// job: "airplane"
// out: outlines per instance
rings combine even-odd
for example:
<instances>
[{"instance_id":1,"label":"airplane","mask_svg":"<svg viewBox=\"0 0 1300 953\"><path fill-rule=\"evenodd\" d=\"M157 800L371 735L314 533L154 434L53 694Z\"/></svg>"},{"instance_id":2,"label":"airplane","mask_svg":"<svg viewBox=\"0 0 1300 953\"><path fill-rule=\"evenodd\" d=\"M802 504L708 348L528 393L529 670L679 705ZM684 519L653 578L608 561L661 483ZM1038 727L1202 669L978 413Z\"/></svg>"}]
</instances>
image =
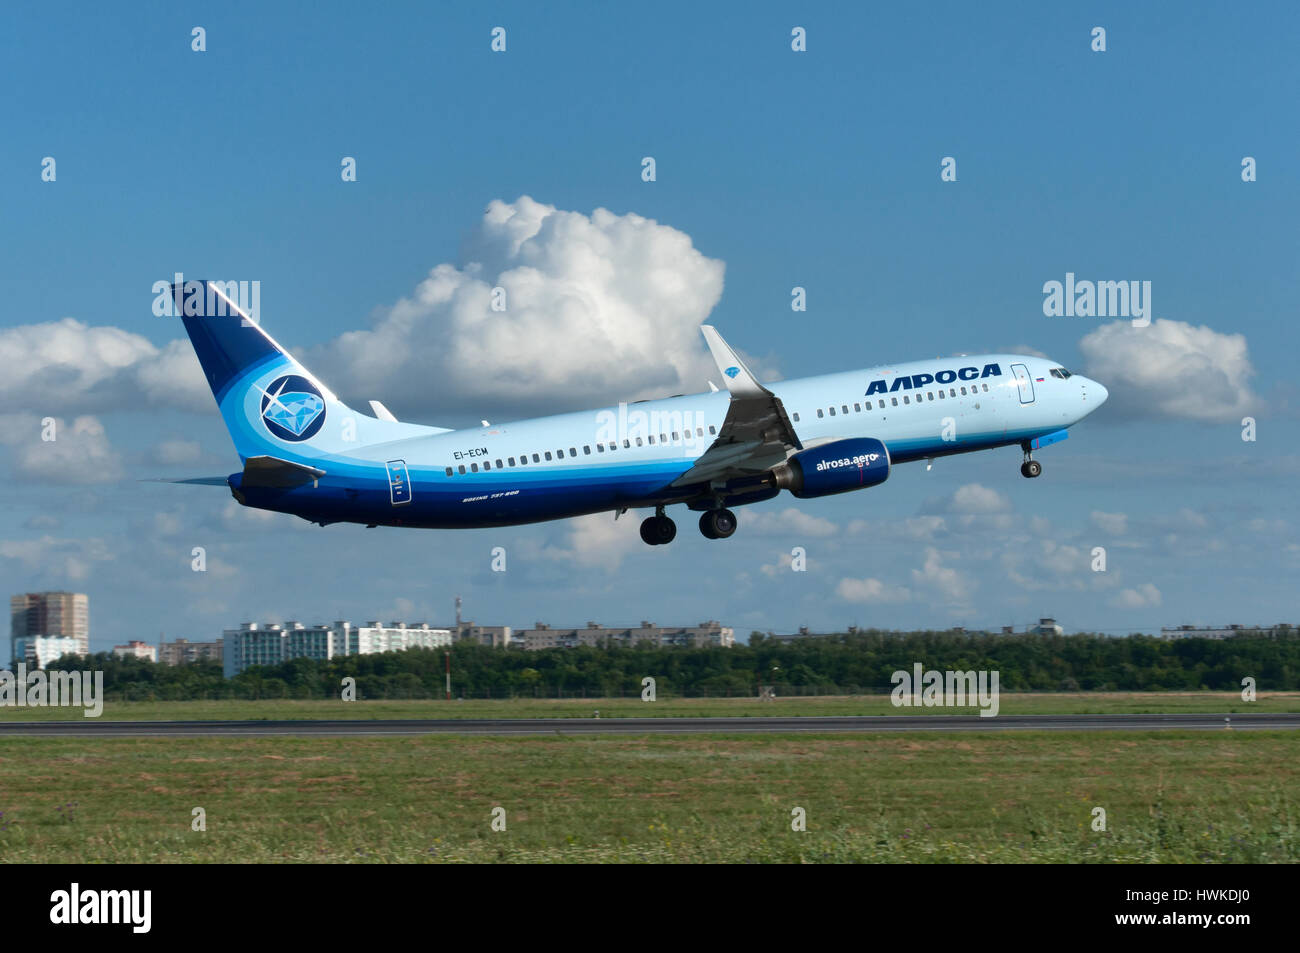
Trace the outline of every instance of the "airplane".
<instances>
[{"instance_id":1,"label":"airplane","mask_svg":"<svg viewBox=\"0 0 1300 953\"><path fill-rule=\"evenodd\" d=\"M457 431L399 421L376 399L368 416L345 405L226 294L223 282L187 281L171 286L176 305L244 468L230 476L176 481L223 485L245 506L291 514L323 526L344 521L374 527L477 528L519 525L605 512L654 509L639 527L644 542L659 546L673 541L677 528L665 509L680 504L699 514L699 530L708 539L728 539L737 529L734 507L771 499L785 490L802 500L880 485L899 464L997 448L1017 445L1023 450L1022 476L1037 479L1043 468L1032 452L1067 438L1067 429L1098 409L1108 398L1107 388L1044 357L1010 354L966 355L762 384L712 325L700 328L726 388L696 393Z\"/></svg>"}]
</instances>

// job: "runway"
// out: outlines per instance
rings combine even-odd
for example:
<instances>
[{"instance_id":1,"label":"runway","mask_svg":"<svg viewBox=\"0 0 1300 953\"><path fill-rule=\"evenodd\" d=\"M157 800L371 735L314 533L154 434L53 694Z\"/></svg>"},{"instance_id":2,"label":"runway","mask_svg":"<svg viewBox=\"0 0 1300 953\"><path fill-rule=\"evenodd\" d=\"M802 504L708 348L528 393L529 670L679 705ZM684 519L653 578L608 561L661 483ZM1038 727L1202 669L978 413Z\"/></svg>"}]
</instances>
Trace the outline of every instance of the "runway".
<instances>
[{"instance_id":1,"label":"runway","mask_svg":"<svg viewBox=\"0 0 1300 953\"><path fill-rule=\"evenodd\" d=\"M231 721L116 721L0 722L0 737L245 737L268 736L383 736L439 734L508 736L754 734L827 733L1070 731L1272 730L1300 728L1300 713L1015 715L993 717L929 715L806 717L450 719Z\"/></svg>"}]
</instances>

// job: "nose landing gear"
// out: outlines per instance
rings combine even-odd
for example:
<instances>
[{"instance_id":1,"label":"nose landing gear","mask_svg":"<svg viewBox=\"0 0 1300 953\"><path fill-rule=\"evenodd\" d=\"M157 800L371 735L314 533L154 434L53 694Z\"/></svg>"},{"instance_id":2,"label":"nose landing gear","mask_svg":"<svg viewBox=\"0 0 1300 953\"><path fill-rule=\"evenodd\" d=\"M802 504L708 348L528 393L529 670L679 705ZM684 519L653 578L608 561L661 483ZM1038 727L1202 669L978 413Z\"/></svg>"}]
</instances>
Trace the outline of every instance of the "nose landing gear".
<instances>
[{"instance_id":1,"label":"nose landing gear","mask_svg":"<svg viewBox=\"0 0 1300 953\"><path fill-rule=\"evenodd\" d=\"M1024 451L1024 461L1021 467L1022 476L1029 478L1036 478L1042 473L1042 465L1038 461L1031 459L1031 451L1028 444L1023 444L1022 447Z\"/></svg>"}]
</instances>

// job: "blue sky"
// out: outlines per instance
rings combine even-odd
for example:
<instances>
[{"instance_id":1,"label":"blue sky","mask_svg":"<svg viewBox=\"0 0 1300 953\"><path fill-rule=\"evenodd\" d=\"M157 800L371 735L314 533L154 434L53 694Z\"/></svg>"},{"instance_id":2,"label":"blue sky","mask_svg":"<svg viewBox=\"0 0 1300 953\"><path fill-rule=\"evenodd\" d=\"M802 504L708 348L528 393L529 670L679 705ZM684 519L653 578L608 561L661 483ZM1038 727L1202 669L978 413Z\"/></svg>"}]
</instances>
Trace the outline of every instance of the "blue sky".
<instances>
[{"instance_id":1,"label":"blue sky","mask_svg":"<svg viewBox=\"0 0 1300 953\"><path fill-rule=\"evenodd\" d=\"M722 620L738 629L1003 625L1054 615L1068 627L1124 632L1184 622L1297 622L1295 317L1300 291L1297 258L1296 10L1243 13L1224 3L1165 7L930 4L920 9L574 5L396 5L376 11L326 3L300 9L237 5L45 6L3 13L0 70L6 90L0 194L3 311L0 315L0 571L10 591L67 587L90 593L95 647L131 638L205 638L247 618L448 620L456 592L478 621L513 624ZM692 326L707 318L771 376L791 377L967 351L1031 348L1104 381L1113 402L1042 456L1044 477L1023 481L1014 448L901 469L880 489L806 504L785 497L741 512L741 529L727 544L702 540L687 521L672 547L644 548L631 521L589 520L507 530L436 532L320 527L240 510L224 491L140 483L140 478L232 472L236 458L211 402L194 399L176 324L151 314L151 284L174 274L260 280L263 323L347 399L381 398L404 417L450 427L570 408L577 390L602 402L703 387L707 356ZM453 315L426 313L410 331L412 352L377 374L339 335L383 330L437 265L467 270L485 257L484 209L525 197L566 214L641 216L690 239L690 254L658 261L618 258L617 374L542 312L497 353L475 356ZM1159 332L1105 331L1108 319L1044 317L1042 285L1069 272L1084 278L1151 280ZM726 264L717 305L687 272L680 314L651 313L629 289L704 260ZM45 415L64 422L64 443L36 446ZM580 250L557 237L546 260L572 263ZM495 375L528 380L545 363L530 389L492 387ZM1243 406L1258 420L1256 441L1241 440ZM192 546L207 549L209 572L190 572ZM788 570L793 546L808 550L808 572ZM1090 571L1092 547L1107 547L1107 573ZM808 312L789 310L793 286L807 288ZM494 545L510 553L505 574L489 570ZM340 181L341 157L356 157L357 182ZM957 159L957 182L940 182L942 157ZM656 157L657 181L641 181L641 157ZM1256 157L1258 181L1242 182L1242 157ZM807 29L807 52L791 51L792 27ZM494 26L506 28L506 52L489 50ZM206 28L207 51L191 51L192 27ZM1106 28L1107 51L1090 49L1092 27ZM57 181L41 181L43 157L56 158Z\"/></svg>"}]
</instances>

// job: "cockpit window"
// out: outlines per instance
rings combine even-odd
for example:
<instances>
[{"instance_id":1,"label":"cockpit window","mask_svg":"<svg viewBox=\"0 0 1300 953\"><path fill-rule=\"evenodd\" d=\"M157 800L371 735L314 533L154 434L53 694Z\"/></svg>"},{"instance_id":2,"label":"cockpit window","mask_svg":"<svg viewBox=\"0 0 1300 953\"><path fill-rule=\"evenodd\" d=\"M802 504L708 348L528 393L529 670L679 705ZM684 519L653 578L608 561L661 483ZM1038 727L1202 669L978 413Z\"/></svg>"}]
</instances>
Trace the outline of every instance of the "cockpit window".
<instances>
[{"instance_id":1,"label":"cockpit window","mask_svg":"<svg viewBox=\"0 0 1300 953\"><path fill-rule=\"evenodd\" d=\"M1072 376L1071 372L1063 368L1052 368L1050 371L1051 376L1066 380Z\"/></svg>"}]
</instances>

